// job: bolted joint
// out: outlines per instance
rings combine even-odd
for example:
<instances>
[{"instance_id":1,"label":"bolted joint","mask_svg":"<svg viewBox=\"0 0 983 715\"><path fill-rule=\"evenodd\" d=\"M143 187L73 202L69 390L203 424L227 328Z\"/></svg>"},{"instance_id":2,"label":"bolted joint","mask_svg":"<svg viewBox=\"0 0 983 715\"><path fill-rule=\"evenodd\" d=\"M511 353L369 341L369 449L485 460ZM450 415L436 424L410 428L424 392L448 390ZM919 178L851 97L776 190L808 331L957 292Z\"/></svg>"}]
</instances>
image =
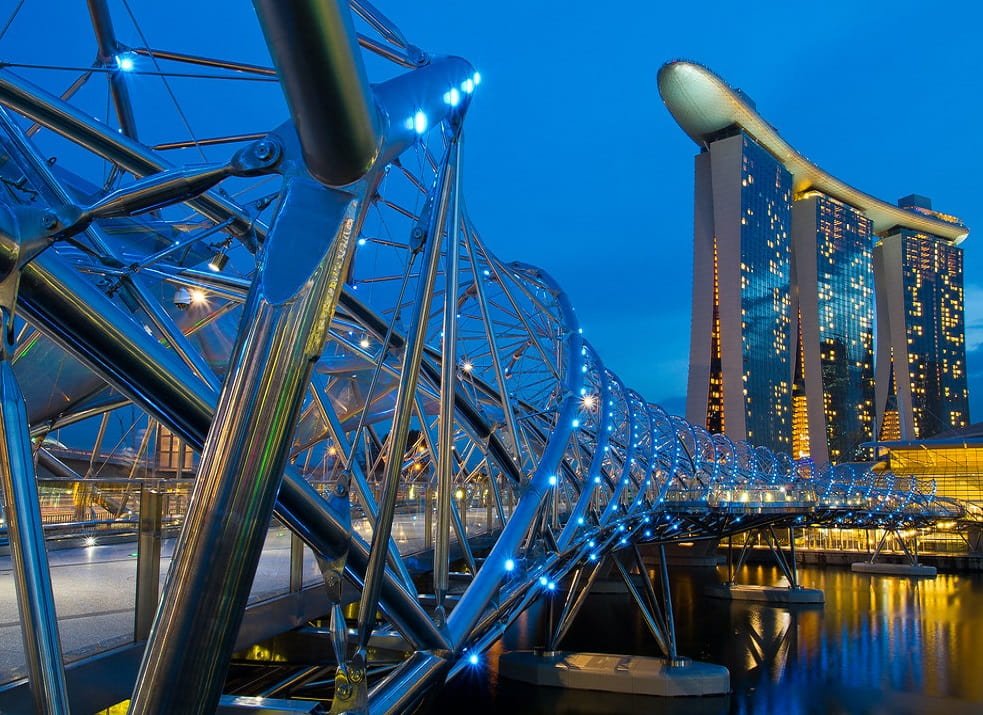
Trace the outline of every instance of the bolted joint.
<instances>
[{"instance_id":1,"label":"bolted joint","mask_svg":"<svg viewBox=\"0 0 983 715\"><path fill-rule=\"evenodd\" d=\"M59 227L60 221L58 217L54 212L47 211L42 214L40 223L43 230L47 231L51 231Z\"/></svg>"},{"instance_id":2,"label":"bolted joint","mask_svg":"<svg viewBox=\"0 0 983 715\"><path fill-rule=\"evenodd\" d=\"M272 171L281 160L283 153L282 145L278 140L272 137L266 137L243 148L234 156L231 163L233 174L241 176L254 176Z\"/></svg>"}]
</instances>

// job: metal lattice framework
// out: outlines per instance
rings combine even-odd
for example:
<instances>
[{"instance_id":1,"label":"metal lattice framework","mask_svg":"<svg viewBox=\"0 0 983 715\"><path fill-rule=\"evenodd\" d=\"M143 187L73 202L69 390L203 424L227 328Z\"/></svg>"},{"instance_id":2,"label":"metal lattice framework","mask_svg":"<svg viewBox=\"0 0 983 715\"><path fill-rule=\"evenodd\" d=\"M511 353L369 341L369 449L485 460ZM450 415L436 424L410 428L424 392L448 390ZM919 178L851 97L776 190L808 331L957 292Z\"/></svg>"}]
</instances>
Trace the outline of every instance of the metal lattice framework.
<instances>
[{"instance_id":1,"label":"metal lattice framework","mask_svg":"<svg viewBox=\"0 0 983 715\"><path fill-rule=\"evenodd\" d=\"M66 90L55 94L44 68L0 68L0 237L5 278L0 293L7 335L2 365L5 498L31 682L38 711L63 712L67 700L28 438L125 409L147 432L157 423L201 454L194 491L133 693L132 712L208 712L216 707L268 523L275 513L317 555L332 606L334 710L404 710L490 645L535 598L612 552L641 543L717 537L760 525L813 523L898 527L958 516L959 507L861 464L815 469L672 417L623 384L584 339L567 296L543 269L497 259L467 216L461 177L463 119L481 78L465 60L423 53L368 2L303 1L254 3L277 69L152 48L135 25L140 43L122 45L103 0L88 1L98 56ZM196 139L183 111L175 135L145 142L139 101L183 72L234 81L245 77L282 86L293 119L279 126ZM367 677L372 634L398 632L409 656L378 678ZM113 113L94 119L85 86L103 79ZM352 636L342 613L344 583L357 586L361 602ZM452 563L470 574L462 586L451 578ZM58 461L43 447L37 457L48 466ZM193 154L196 162L171 160L177 150Z\"/></svg>"}]
</instances>

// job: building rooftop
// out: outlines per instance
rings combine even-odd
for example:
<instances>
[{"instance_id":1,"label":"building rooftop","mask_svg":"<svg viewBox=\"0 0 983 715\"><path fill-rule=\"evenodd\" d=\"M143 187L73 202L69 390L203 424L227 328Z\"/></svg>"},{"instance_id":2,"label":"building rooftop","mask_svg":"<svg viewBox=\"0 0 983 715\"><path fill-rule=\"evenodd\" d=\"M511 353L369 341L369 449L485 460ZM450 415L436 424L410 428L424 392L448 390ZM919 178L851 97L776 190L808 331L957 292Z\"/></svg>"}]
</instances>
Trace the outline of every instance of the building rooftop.
<instances>
[{"instance_id":1,"label":"building rooftop","mask_svg":"<svg viewBox=\"0 0 983 715\"><path fill-rule=\"evenodd\" d=\"M696 63L681 60L666 63L658 72L658 87L664 102L678 124L699 146L704 147L723 130L738 125L781 162L793 176L793 191L797 195L809 190L817 190L861 210L873 223L873 232L884 236L897 226L933 235L957 244L967 237L969 229L953 217L916 206L903 208L881 200L855 188L822 170L799 153L758 113L753 102L741 91L731 87L722 79L707 68Z\"/></svg>"}]
</instances>

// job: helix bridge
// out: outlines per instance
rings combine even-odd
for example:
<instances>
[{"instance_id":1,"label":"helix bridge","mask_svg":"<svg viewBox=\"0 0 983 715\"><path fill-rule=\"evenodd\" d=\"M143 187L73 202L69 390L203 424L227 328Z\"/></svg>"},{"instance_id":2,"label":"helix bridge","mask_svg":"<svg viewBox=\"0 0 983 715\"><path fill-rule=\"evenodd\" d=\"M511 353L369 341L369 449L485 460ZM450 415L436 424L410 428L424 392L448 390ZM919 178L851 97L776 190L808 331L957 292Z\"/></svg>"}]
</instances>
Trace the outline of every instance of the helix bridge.
<instances>
[{"instance_id":1,"label":"helix bridge","mask_svg":"<svg viewBox=\"0 0 983 715\"><path fill-rule=\"evenodd\" d=\"M275 67L188 53L141 24L126 2L110 11L105 0L91 0L77 12L94 35L62 50L78 57L32 64L6 54L0 73L0 227L4 332L2 376L3 495L29 687L37 712L67 712L69 702L44 534L90 522L131 524L143 538L157 497L157 559L161 529L178 537L158 606L156 580L137 594L137 671L121 680L132 712L210 712L230 703L225 680L271 521L282 525L315 557L322 629L333 666L296 668L277 688L236 692L290 699L318 680L332 711L404 712L474 663L533 602L560 587L569 593L552 641L558 642L603 564L620 553L636 559L639 545L722 538L760 528L819 525L897 530L960 517L962 509L924 485L859 463L820 467L706 430L668 413L623 383L585 338L567 295L544 269L496 256L502 237L483 237L466 212L463 129L482 77L466 60L420 50L389 18L363 0L255 0L256 15ZM60 527L43 518L38 491L69 483L75 505ZM187 489L161 522L160 494ZM153 451L171 461L146 467Z\"/></svg>"}]
</instances>

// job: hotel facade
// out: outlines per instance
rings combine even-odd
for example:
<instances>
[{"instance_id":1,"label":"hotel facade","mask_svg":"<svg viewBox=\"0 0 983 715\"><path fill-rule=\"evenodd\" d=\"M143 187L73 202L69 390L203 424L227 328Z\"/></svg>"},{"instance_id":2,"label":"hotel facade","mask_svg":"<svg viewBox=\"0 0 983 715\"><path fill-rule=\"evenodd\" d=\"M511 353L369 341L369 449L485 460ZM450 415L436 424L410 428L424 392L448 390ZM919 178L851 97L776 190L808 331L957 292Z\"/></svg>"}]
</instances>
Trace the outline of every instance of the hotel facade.
<instances>
[{"instance_id":1,"label":"hotel facade","mask_svg":"<svg viewBox=\"0 0 983 715\"><path fill-rule=\"evenodd\" d=\"M695 158L693 310L686 418L706 428L820 463L850 461L861 456L858 446L876 439L915 439L968 424L963 303L961 242L969 232L956 218L932 210L929 199L912 195L893 205L875 198L827 174L795 151L758 113L749 98L700 65L683 61L667 63L659 72L659 90L672 116L701 149Z\"/></svg>"}]
</instances>

